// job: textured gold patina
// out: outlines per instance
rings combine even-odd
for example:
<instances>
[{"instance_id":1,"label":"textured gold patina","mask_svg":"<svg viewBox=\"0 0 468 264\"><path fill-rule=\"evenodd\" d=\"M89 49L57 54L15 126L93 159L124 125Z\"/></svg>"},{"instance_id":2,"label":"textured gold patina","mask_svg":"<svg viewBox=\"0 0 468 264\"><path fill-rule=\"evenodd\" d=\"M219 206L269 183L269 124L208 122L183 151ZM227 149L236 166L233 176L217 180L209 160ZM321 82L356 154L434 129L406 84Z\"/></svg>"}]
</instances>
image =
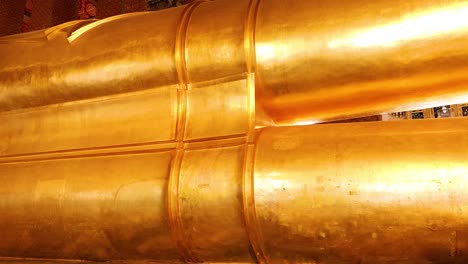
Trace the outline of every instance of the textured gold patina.
<instances>
[{"instance_id":1,"label":"textured gold patina","mask_svg":"<svg viewBox=\"0 0 468 264\"><path fill-rule=\"evenodd\" d=\"M311 125L320 122L392 111L401 111L468 101L468 5L465 1L447 0L369 1L221 0L201 1L164 11L129 14L98 21L73 21L47 30L0 38L0 262L21 263L38 261L47 263L87 261L183 263L188 262L239 263L406 264L468 263L468 119L422 120L348 124Z\"/></svg>"}]
</instances>

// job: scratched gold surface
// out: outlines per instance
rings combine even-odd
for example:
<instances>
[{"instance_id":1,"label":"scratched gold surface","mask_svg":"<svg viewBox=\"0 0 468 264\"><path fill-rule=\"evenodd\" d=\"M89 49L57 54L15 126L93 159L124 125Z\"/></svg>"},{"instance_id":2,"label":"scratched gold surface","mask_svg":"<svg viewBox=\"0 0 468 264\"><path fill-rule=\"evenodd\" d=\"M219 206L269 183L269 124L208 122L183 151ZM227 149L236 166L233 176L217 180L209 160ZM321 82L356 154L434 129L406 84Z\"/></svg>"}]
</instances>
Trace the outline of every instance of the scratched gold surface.
<instances>
[{"instance_id":1,"label":"scratched gold surface","mask_svg":"<svg viewBox=\"0 0 468 264\"><path fill-rule=\"evenodd\" d=\"M457 103L468 102L467 76L468 42L468 2L455 0L347 1L218 0L202 1L164 11L128 14L97 21L73 21L45 30L0 38L0 263L19 263L194 263L427 264L468 264L468 120L463 118L350 124L315 124L323 121Z\"/></svg>"}]
</instances>

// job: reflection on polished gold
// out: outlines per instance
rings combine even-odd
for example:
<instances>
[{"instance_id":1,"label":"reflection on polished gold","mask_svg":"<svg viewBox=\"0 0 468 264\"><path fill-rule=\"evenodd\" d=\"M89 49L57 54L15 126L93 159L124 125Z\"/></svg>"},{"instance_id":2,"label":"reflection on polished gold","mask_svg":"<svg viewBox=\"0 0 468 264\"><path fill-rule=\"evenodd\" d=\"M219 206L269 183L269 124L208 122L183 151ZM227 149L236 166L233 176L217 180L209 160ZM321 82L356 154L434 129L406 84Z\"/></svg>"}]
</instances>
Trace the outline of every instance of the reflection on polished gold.
<instances>
[{"instance_id":1,"label":"reflection on polished gold","mask_svg":"<svg viewBox=\"0 0 468 264\"><path fill-rule=\"evenodd\" d=\"M0 261L14 263L32 262L113 261L120 263L156 263L206 262L210 263L431 264L468 263L468 119L414 120L352 124L317 124L329 120L468 102L468 5L463 1L449 0L367 1L206 0L163 11L129 14L99 21L74 21L42 31L0 38Z\"/></svg>"},{"instance_id":2,"label":"reflection on polished gold","mask_svg":"<svg viewBox=\"0 0 468 264\"><path fill-rule=\"evenodd\" d=\"M359 31L348 38L335 40L329 42L328 46L333 49L342 46L350 45L359 48L370 48L378 46L394 46L401 42L434 37L436 35L442 35L466 33L468 30L468 3L459 3L449 7L436 8L432 10L419 13L408 14L404 14L400 21L393 23Z\"/></svg>"}]
</instances>

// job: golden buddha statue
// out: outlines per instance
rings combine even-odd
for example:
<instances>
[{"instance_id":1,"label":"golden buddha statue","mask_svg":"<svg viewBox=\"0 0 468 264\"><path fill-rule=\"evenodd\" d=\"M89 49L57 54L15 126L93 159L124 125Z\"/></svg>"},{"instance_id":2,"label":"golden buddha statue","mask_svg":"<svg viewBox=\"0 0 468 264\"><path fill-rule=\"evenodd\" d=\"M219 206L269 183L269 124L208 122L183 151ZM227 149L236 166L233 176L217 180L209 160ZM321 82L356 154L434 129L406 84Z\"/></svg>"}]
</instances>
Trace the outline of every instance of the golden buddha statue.
<instances>
[{"instance_id":1,"label":"golden buddha statue","mask_svg":"<svg viewBox=\"0 0 468 264\"><path fill-rule=\"evenodd\" d=\"M120 263L168 263L191 262L222 263L419 264L468 263L468 119L420 120L342 124L314 124L350 117L468 102L468 3L459 0L353 1L218 0L202 1L163 11L128 14L97 21L74 21L45 30L0 38L0 262L114 261Z\"/></svg>"}]
</instances>

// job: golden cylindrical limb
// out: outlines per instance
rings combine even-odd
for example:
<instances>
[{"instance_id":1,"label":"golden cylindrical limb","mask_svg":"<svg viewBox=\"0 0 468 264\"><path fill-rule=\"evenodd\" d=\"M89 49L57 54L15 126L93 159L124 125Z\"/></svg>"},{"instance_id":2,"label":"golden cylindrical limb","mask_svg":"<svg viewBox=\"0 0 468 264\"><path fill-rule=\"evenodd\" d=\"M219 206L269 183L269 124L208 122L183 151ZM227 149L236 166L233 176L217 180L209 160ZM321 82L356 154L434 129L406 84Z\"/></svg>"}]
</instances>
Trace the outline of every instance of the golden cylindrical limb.
<instances>
[{"instance_id":1,"label":"golden cylindrical limb","mask_svg":"<svg viewBox=\"0 0 468 264\"><path fill-rule=\"evenodd\" d=\"M465 253L468 249L468 190L468 119L442 120L331 125L301 127L267 128L259 135L255 158L254 183L256 213L258 220L257 226L263 234L265 256L272 263L461 263L468 262L468 257Z\"/></svg>"},{"instance_id":2,"label":"golden cylindrical limb","mask_svg":"<svg viewBox=\"0 0 468 264\"><path fill-rule=\"evenodd\" d=\"M188 84L235 76L247 72L256 74L256 106L259 118L270 120L278 124L310 123L356 116L379 114L386 111L408 110L468 101L466 85L468 50L468 4L463 1L410 0L396 3L392 1L314 1L252 0L228 1L221 0L212 2L198 1L191 6L153 13L132 14L100 21L84 27L80 24L64 25L48 30L1 39L0 85L5 95L0 101L0 110L4 111L67 102L178 84L177 75ZM185 65L186 75L177 74L178 60Z\"/></svg>"},{"instance_id":3,"label":"golden cylindrical limb","mask_svg":"<svg viewBox=\"0 0 468 264\"><path fill-rule=\"evenodd\" d=\"M467 75L468 43L468 4L464 1L411 0L407 1L297 1L267 0L260 3L256 24L257 95L258 106L262 106L272 119L281 124L311 123L340 118L371 115L394 111L412 110L468 101Z\"/></svg>"},{"instance_id":4,"label":"golden cylindrical limb","mask_svg":"<svg viewBox=\"0 0 468 264\"><path fill-rule=\"evenodd\" d=\"M253 152L246 152L244 143L211 148L187 150L179 168L178 197L169 195L174 185L168 182L174 151L111 155L103 157L80 157L51 161L41 161L1 164L0 251L1 256L18 257L99 260L139 260L178 261L182 254L184 260L214 262L253 262L257 260L269 263L464 263L468 247L467 235L468 169L467 158L468 119L413 121L269 128L259 131ZM180 215L173 220L167 199L175 199ZM171 236L174 232L182 239L182 253ZM253 169L244 169L243 160Z\"/></svg>"}]
</instances>

